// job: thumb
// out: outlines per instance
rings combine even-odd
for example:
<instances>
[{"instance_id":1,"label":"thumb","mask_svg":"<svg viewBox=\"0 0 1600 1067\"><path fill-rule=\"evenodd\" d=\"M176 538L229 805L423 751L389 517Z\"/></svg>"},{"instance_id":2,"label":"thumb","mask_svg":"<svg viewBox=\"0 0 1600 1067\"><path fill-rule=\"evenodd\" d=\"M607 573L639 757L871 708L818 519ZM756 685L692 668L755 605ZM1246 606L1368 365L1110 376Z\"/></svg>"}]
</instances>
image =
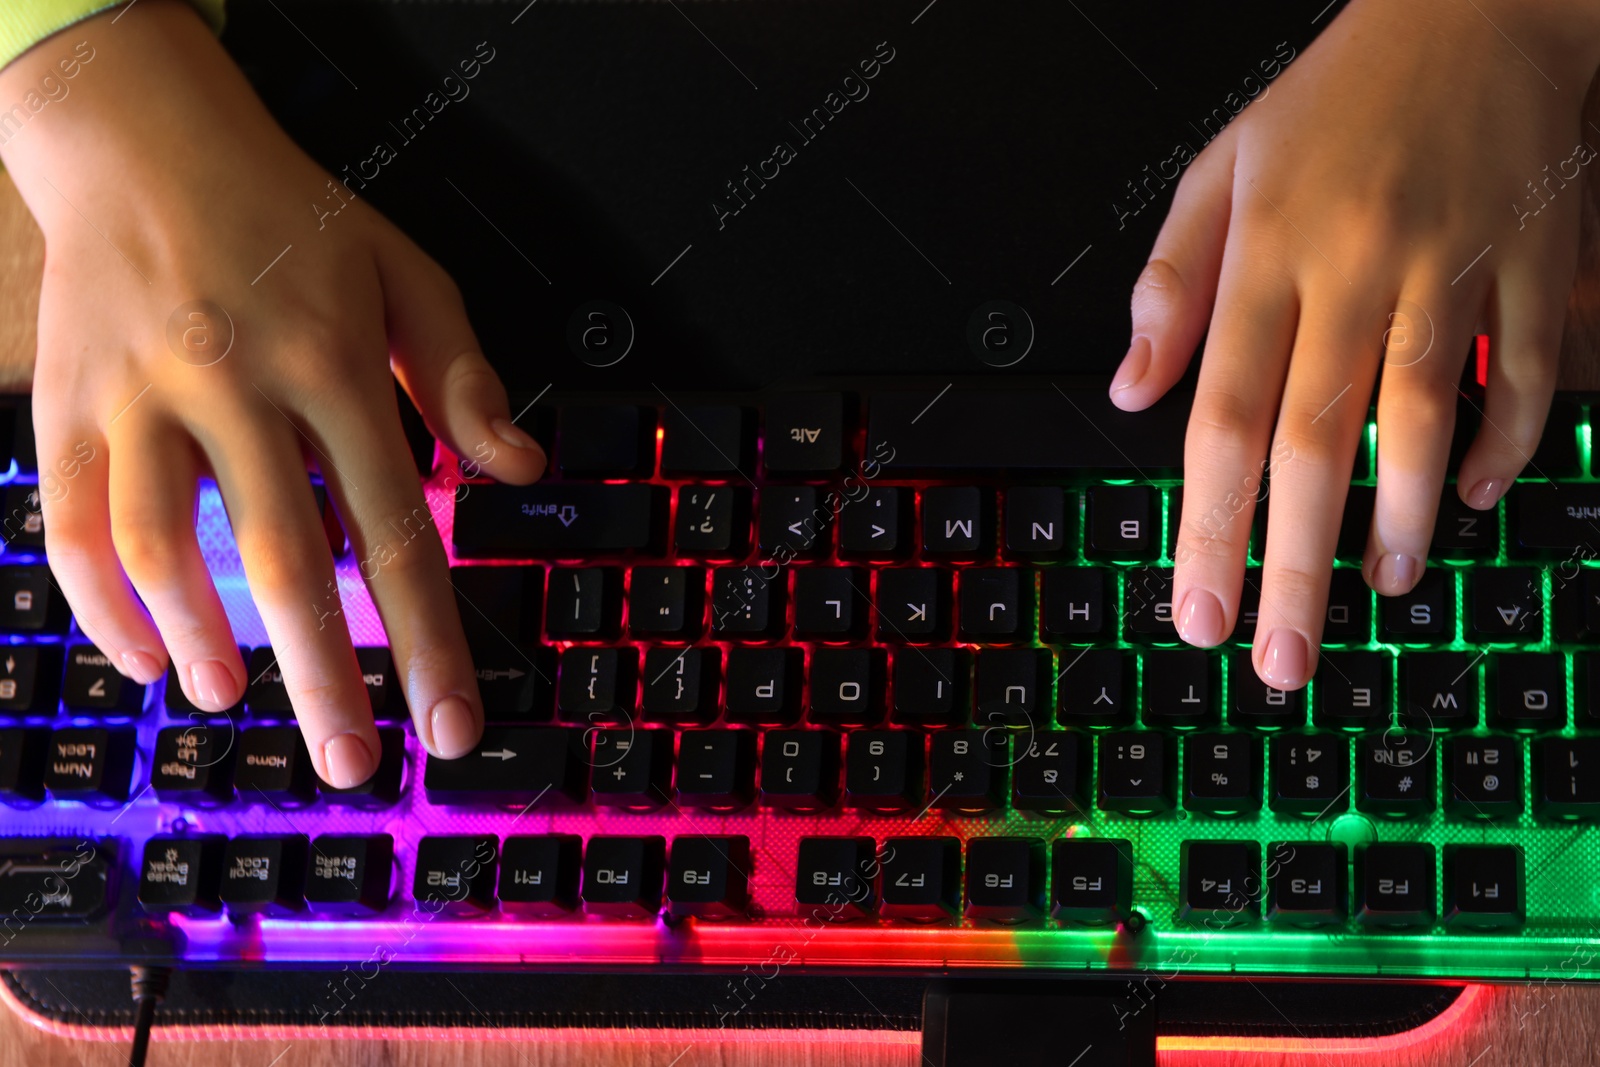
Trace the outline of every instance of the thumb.
<instances>
[{"instance_id":1,"label":"thumb","mask_svg":"<svg viewBox=\"0 0 1600 1067\"><path fill-rule=\"evenodd\" d=\"M542 476L548 459L538 443L511 420L505 387L483 354L467 318L459 290L447 272L411 242L398 234L377 248L377 261L384 300L393 371L433 434L459 456L477 463L489 475L504 483L527 484Z\"/></svg>"}]
</instances>

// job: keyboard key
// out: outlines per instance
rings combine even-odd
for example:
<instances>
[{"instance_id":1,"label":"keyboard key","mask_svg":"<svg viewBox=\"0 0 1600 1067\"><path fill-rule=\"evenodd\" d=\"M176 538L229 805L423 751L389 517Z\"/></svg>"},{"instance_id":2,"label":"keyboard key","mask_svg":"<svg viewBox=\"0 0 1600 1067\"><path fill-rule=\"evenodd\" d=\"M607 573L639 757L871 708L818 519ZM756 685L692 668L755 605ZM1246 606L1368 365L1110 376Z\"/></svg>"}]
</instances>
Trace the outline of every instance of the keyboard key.
<instances>
[{"instance_id":1,"label":"keyboard key","mask_svg":"<svg viewBox=\"0 0 1600 1067\"><path fill-rule=\"evenodd\" d=\"M1507 554L1519 558L1564 560L1594 558L1597 539L1595 525L1600 516L1600 486L1592 484L1546 484L1526 482L1512 485L1506 495Z\"/></svg>"},{"instance_id":2,"label":"keyboard key","mask_svg":"<svg viewBox=\"0 0 1600 1067\"><path fill-rule=\"evenodd\" d=\"M1328 606L1325 615L1323 639L1325 643L1363 643L1371 636L1372 602L1373 594L1359 570L1354 568L1336 568L1331 575Z\"/></svg>"},{"instance_id":3,"label":"keyboard key","mask_svg":"<svg viewBox=\"0 0 1600 1067\"><path fill-rule=\"evenodd\" d=\"M1143 679L1142 695L1143 707L1142 721L1146 725L1191 729L1216 723L1216 662L1209 652L1199 649L1146 651L1142 657Z\"/></svg>"},{"instance_id":4,"label":"keyboard key","mask_svg":"<svg viewBox=\"0 0 1600 1067\"><path fill-rule=\"evenodd\" d=\"M764 401L763 463L768 473L787 474L824 474L839 471L844 464L846 423L843 396L836 392L777 394Z\"/></svg>"},{"instance_id":5,"label":"keyboard key","mask_svg":"<svg viewBox=\"0 0 1600 1067\"><path fill-rule=\"evenodd\" d=\"M323 834L313 840L305 896L312 911L324 914L366 916L382 912L389 904L394 863L393 838L388 834L357 835Z\"/></svg>"},{"instance_id":6,"label":"keyboard key","mask_svg":"<svg viewBox=\"0 0 1600 1067\"><path fill-rule=\"evenodd\" d=\"M1382 599L1382 635L1384 639L1404 643L1446 643L1454 634L1455 577L1453 573L1435 568L1428 568L1411 592Z\"/></svg>"},{"instance_id":7,"label":"keyboard key","mask_svg":"<svg viewBox=\"0 0 1600 1067\"><path fill-rule=\"evenodd\" d=\"M1019 810L1057 814L1086 811L1090 785L1091 763L1090 738L1086 735L1070 731L1041 730L1020 732L1013 742L1020 753L1012 764L1012 806Z\"/></svg>"},{"instance_id":8,"label":"keyboard key","mask_svg":"<svg viewBox=\"0 0 1600 1067\"><path fill-rule=\"evenodd\" d=\"M685 730L680 737L676 783L679 806L720 810L735 810L748 805L755 796L756 732L747 730Z\"/></svg>"},{"instance_id":9,"label":"keyboard key","mask_svg":"<svg viewBox=\"0 0 1600 1067\"><path fill-rule=\"evenodd\" d=\"M661 471L663 475L674 476L703 474L748 476L753 471L755 418L752 409L731 405L686 405L668 404L662 415Z\"/></svg>"},{"instance_id":10,"label":"keyboard key","mask_svg":"<svg viewBox=\"0 0 1600 1067\"><path fill-rule=\"evenodd\" d=\"M1413 653L1400 657L1402 696L1400 712L1402 722L1410 728L1443 730L1477 725L1478 701L1478 661L1482 656L1461 652Z\"/></svg>"},{"instance_id":11,"label":"keyboard key","mask_svg":"<svg viewBox=\"0 0 1600 1067\"><path fill-rule=\"evenodd\" d=\"M966 914L972 918L1008 925L1025 923L1039 918L1044 913L1046 864L1044 840L1031 837L974 837L967 842L966 885Z\"/></svg>"},{"instance_id":12,"label":"keyboard key","mask_svg":"<svg viewBox=\"0 0 1600 1067\"><path fill-rule=\"evenodd\" d=\"M6 486L0 505L3 510L3 518L0 522L0 537L7 552L42 552L45 545L44 525L38 485L13 484Z\"/></svg>"},{"instance_id":13,"label":"keyboard key","mask_svg":"<svg viewBox=\"0 0 1600 1067\"><path fill-rule=\"evenodd\" d=\"M1174 782L1176 766L1176 752L1169 749L1169 736L1157 731L1143 730L1102 734L1096 739L1099 756L1099 808L1106 810L1138 815L1169 811L1174 805Z\"/></svg>"},{"instance_id":14,"label":"keyboard key","mask_svg":"<svg viewBox=\"0 0 1600 1067\"><path fill-rule=\"evenodd\" d=\"M1101 568L1065 566L1045 569L1042 576L1040 621L1041 639L1048 642L1072 643L1088 641L1112 635L1112 629L1109 625L1107 571Z\"/></svg>"},{"instance_id":15,"label":"keyboard key","mask_svg":"<svg viewBox=\"0 0 1600 1067\"><path fill-rule=\"evenodd\" d=\"M1444 885L1443 920L1450 927L1495 928L1520 927L1525 919L1524 858L1521 847L1511 845L1486 846L1446 844L1443 850Z\"/></svg>"},{"instance_id":16,"label":"keyboard key","mask_svg":"<svg viewBox=\"0 0 1600 1067\"><path fill-rule=\"evenodd\" d=\"M114 902L117 841L76 836L70 837L0 837L0 912L10 918L9 932L16 937L16 923L82 923L101 918ZM70 888L63 892L63 882Z\"/></svg>"},{"instance_id":17,"label":"keyboard key","mask_svg":"<svg viewBox=\"0 0 1600 1067\"><path fill-rule=\"evenodd\" d=\"M1386 725L1389 719L1392 660L1388 654L1380 652L1330 650L1322 653L1316 674L1315 724L1320 728L1354 730Z\"/></svg>"},{"instance_id":18,"label":"keyboard key","mask_svg":"<svg viewBox=\"0 0 1600 1067\"><path fill-rule=\"evenodd\" d=\"M276 654L269 645L252 649L248 662L248 681L245 698L246 705L252 716L271 718L293 718L293 709L281 671L278 666Z\"/></svg>"},{"instance_id":19,"label":"keyboard key","mask_svg":"<svg viewBox=\"0 0 1600 1067\"><path fill-rule=\"evenodd\" d=\"M1078 500L1076 493L1056 486L1021 486L1008 489L1005 494L1005 553L1011 557L1033 559L1059 559L1071 550L1075 540Z\"/></svg>"},{"instance_id":20,"label":"keyboard key","mask_svg":"<svg viewBox=\"0 0 1600 1067\"><path fill-rule=\"evenodd\" d=\"M959 729L935 731L930 735L929 780L930 807L942 810L977 812L994 810L1004 803L1007 769L1010 765L1010 739L1004 730Z\"/></svg>"},{"instance_id":21,"label":"keyboard key","mask_svg":"<svg viewBox=\"0 0 1600 1067\"><path fill-rule=\"evenodd\" d=\"M520 809L528 805L560 798L576 800L584 796L587 749L583 730L571 729L488 725L478 746L460 759L447 760L426 756L423 785L430 803L441 805L489 804Z\"/></svg>"},{"instance_id":22,"label":"keyboard key","mask_svg":"<svg viewBox=\"0 0 1600 1067\"><path fill-rule=\"evenodd\" d=\"M910 489L876 485L870 487L865 495L843 507L840 514L840 556L851 559L892 560L904 556L910 550L910 538L907 530L913 511Z\"/></svg>"},{"instance_id":23,"label":"keyboard key","mask_svg":"<svg viewBox=\"0 0 1600 1067\"><path fill-rule=\"evenodd\" d=\"M1470 818L1499 818L1520 815L1523 810L1523 757L1520 743L1514 738L1486 735L1451 736L1445 740L1445 760L1451 774L1447 808L1453 814Z\"/></svg>"},{"instance_id":24,"label":"keyboard key","mask_svg":"<svg viewBox=\"0 0 1600 1067\"><path fill-rule=\"evenodd\" d=\"M891 568L879 572L876 599L878 618L877 636L881 640L921 643L937 641L948 635L951 593L950 572L941 568Z\"/></svg>"},{"instance_id":25,"label":"keyboard key","mask_svg":"<svg viewBox=\"0 0 1600 1067\"><path fill-rule=\"evenodd\" d=\"M957 725L968 717L971 653L963 649L906 647L895 650L892 662L894 702L892 720L901 725Z\"/></svg>"},{"instance_id":26,"label":"keyboard key","mask_svg":"<svg viewBox=\"0 0 1600 1067\"><path fill-rule=\"evenodd\" d=\"M407 720L409 715L400 687L396 682L395 670L390 649L384 646L356 646L355 651L358 665L374 716L377 721Z\"/></svg>"},{"instance_id":27,"label":"keyboard key","mask_svg":"<svg viewBox=\"0 0 1600 1067\"><path fill-rule=\"evenodd\" d=\"M131 728L62 728L51 733L47 749L44 785L55 800L81 800L93 806L113 806L128 802L135 751L135 734Z\"/></svg>"},{"instance_id":28,"label":"keyboard key","mask_svg":"<svg viewBox=\"0 0 1600 1067\"><path fill-rule=\"evenodd\" d=\"M730 486L700 486L684 485L678 491L678 501L673 538L675 547L679 555L725 559L741 557L749 547L751 518L751 493L747 488Z\"/></svg>"},{"instance_id":29,"label":"keyboard key","mask_svg":"<svg viewBox=\"0 0 1600 1067\"><path fill-rule=\"evenodd\" d=\"M600 807L649 808L661 807L670 798L674 747L674 732L670 730L628 728L618 729L598 729L587 731L591 737L591 802Z\"/></svg>"},{"instance_id":30,"label":"keyboard key","mask_svg":"<svg viewBox=\"0 0 1600 1067\"><path fill-rule=\"evenodd\" d=\"M178 678L178 664L170 661L166 672L163 702L170 718L196 721L224 714L231 720L237 721L244 713L243 696L230 708L222 712L203 712L186 697ZM250 650L240 645L239 650L243 663L249 664ZM14 652L30 646L12 646L8 651ZM32 650L37 651L50 646L31 646Z\"/></svg>"},{"instance_id":31,"label":"keyboard key","mask_svg":"<svg viewBox=\"0 0 1600 1067\"><path fill-rule=\"evenodd\" d=\"M157 796L164 801L203 805L229 802L234 798L233 771L238 730L230 721L220 720L218 726L200 725L166 727L158 731L152 757L151 785Z\"/></svg>"},{"instance_id":32,"label":"keyboard key","mask_svg":"<svg viewBox=\"0 0 1600 1067\"><path fill-rule=\"evenodd\" d=\"M145 911L154 914L180 913L193 916L213 915L221 909L220 887L224 865L225 836L219 834L185 835L159 834L146 840L140 870L138 901Z\"/></svg>"},{"instance_id":33,"label":"keyboard key","mask_svg":"<svg viewBox=\"0 0 1600 1067\"><path fill-rule=\"evenodd\" d=\"M31 806L44 798L44 776L49 747L49 731L41 727L35 728L11 727L0 729L0 803L16 806Z\"/></svg>"},{"instance_id":34,"label":"keyboard key","mask_svg":"<svg viewBox=\"0 0 1600 1067\"><path fill-rule=\"evenodd\" d=\"M1478 511L1461 502L1456 484L1447 484L1444 488L1436 520L1429 554L1432 559L1469 560L1491 559L1498 555L1500 544L1496 510Z\"/></svg>"},{"instance_id":35,"label":"keyboard key","mask_svg":"<svg viewBox=\"0 0 1600 1067\"><path fill-rule=\"evenodd\" d=\"M2 565L0 569L0 633L24 635L65 635L72 620L65 598L56 587L48 567L43 565Z\"/></svg>"},{"instance_id":36,"label":"keyboard key","mask_svg":"<svg viewBox=\"0 0 1600 1067\"><path fill-rule=\"evenodd\" d=\"M0 715L52 717L57 713L62 673L62 649L55 645L7 645L0 663Z\"/></svg>"},{"instance_id":37,"label":"keyboard key","mask_svg":"<svg viewBox=\"0 0 1600 1067\"><path fill-rule=\"evenodd\" d=\"M886 672L886 652L880 648L840 648L820 647L813 650L810 663L810 720L815 723L833 725L877 725L884 715L884 687Z\"/></svg>"},{"instance_id":38,"label":"keyboard key","mask_svg":"<svg viewBox=\"0 0 1600 1067\"><path fill-rule=\"evenodd\" d=\"M542 835L512 835L505 838L500 855L498 893L502 912L521 918L549 918L569 914L579 906L582 839L576 834L546 834Z\"/></svg>"},{"instance_id":39,"label":"keyboard key","mask_svg":"<svg viewBox=\"0 0 1600 1067\"><path fill-rule=\"evenodd\" d=\"M660 911L665 869L665 840L660 836L602 836L589 837L585 850L582 885L583 905L585 912L623 918L652 918Z\"/></svg>"},{"instance_id":40,"label":"keyboard key","mask_svg":"<svg viewBox=\"0 0 1600 1067\"><path fill-rule=\"evenodd\" d=\"M797 851L796 872L796 900L801 916L822 922L845 921L870 916L876 907L875 882L880 868L873 839L869 837L801 837Z\"/></svg>"},{"instance_id":41,"label":"keyboard key","mask_svg":"<svg viewBox=\"0 0 1600 1067\"><path fill-rule=\"evenodd\" d=\"M1115 648L1090 648L1077 651L1064 650L1057 680L1058 721L1063 726L1096 727L1131 725L1135 658L1131 652Z\"/></svg>"},{"instance_id":42,"label":"keyboard key","mask_svg":"<svg viewBox=\"0 0 1600 1067\"><path fill-rule=\"evenodd\" d=\"M960 914L962 901L961 842L957 837L893 837L885 840L882 855L882 900L879 911L882 916L926 923L947 922Z\"/></svg>"},{"instance_id":43,"label":"keyboard key","mask_svg":"<svg viewBox=\"0 0 1600 1067\"><path fill-rule=\"evenodd\" d=\"M1368 926L1431 926L1436 917L1435 868L1435 853L1432 845L1421 843L1370 843L1357 848L1355 855L1355 891L1352 907L1358 922Z\"/></svg>"},{"instance_id":44,"label":"keyboard key","mask_svg":"<svg viewBox=\"0 0 1600 1067\"><path fill-rule=\"evenodd\" d=\"M379 727L377 731L379 742L378 767L366 781L348 788L336 788L322 781L318 782L318 792L329 803L367 808L377 808L392 805L399 801L404 781L406 762L406 732L400 727Z\"/></svg>"},{"instance_id":45,"label":"keyboard key","mask_svg":"<svg viewBox=\"0 0 1600 1067\"><path fill-rule=\"evenodd\" d=\"M622 597L622 577L619 569L606 567L553 567L549 574L546 605L546 630L552 638L579 641L613 641L620 632Z\"/></svg>"},{"instance_id":46,"label":"keyboard key","mask_svg":"<svg viewBox=\"0 0 1600 1067\"><path fill-rule=\"evenodd\" d=\"M743 916L749 907L748 879L751 868L749 839L743 836L695 836L679 835L672 844L666 894L668 913L675 918L694 916L706 919L723 919Z\"/></svg>"},{"instance_id":47,"label":"keyboard key","mask_svg":"<svg viewBox=\"0 0 1600 1067\"><path fill-rule=\"evenodd\" d=\"M581 552L587 554L619 554L647 551L659 545L669 499L665 487L642 484L541 483L524 487L492 483L457 486L453 542L458 559L513 559L540 558Z\"/></svg>"},{"instance_id":48,"label":"keyboard key","mask_svg":"<svg viewBox=\"0 0 1600 1067\"><path fill-rule=\"evenodd\" d=\"M1177 643L1178 637L1173 617L1172 592L1173 571L1165 569L1145 567L1127 569L1123 579L1123 620L1128 640L1144 642L1154 641Z\"/></svg>"},{"instance_id":49,"label":"keyboard key","mask_svg":"<svg viewBox=\"0 0 1600 1067\"><path fill-rule=\"evenodd\" d=\"M1542 576L1537 569L1525 567L1482 567L1468 572L1468 588L1471 601L1470 634L1481 641L1528 643L1539 641L1543 635L1544 625Z\"/></svg>"},{"instance_id":50,"label":"keyboard key","mask_svg":"<svg viewBox=\"0 0 1600 1067\"><path fill-rule=\"evenodd\" d=\"M642 681L641 713L647 720L655 722L708 724L717 717L721 670L721 654L718 648L687 648L651 647L646 651Z\"/></svg>"},{"instance_id":51,"label":"keyboard key","mask_svg":"<svg viewBox=\"0 0 1600 1067\"><path fill-rule=\"evenodd\" d=\"M960 636L962 640L985 643L1009 643L1028 640L1032 633L1033 603L1033 572L1013 567L964 568L959 574Z\"/></svg>"},{"instance_id":52,"label":"keyboard key","mask_svg":"<svg viewBox=\"0 0 1600 1067\"><path fill-rule=\"evenodd\" d=\"M1161 547L1160 522L1156 506L1159 499L1159 491L1146 486L1117 486L1095 485L1088 489L1086 495L1086 528L1084 552L1089 558L1120 561L1155 560Z\"/></svg>"},{"instance_id":53,"label":"keyboard key","mask_svg":"<svg viewBox=\"0 0 1600 1067\"><path fill-rule=\"evenodd\" d=\"M1014 648L982 648L975 655L975 676L976 722L981 725L996 726L1004 725L1043 728L1049 721L1049 696L1054 672L1052 655L1048 649Z\"/></svg>"},{"instance_id":54,"label":"keyboard key","mask_svg":"<svg viewBox=\"0 0 1600 1067\"><path fill-rule=\"evenodd\" d=\"M459 835L455 836L425 836L417 843L413 884L413 898L419 907L430 912L462 916L482 915L494 908L499 841L492 835Z\"/></svg>"},{"instance_id":55,"label":"keyboard key","mask_svg":"<svg viewBox=\"0 0 1600 1067\"><path fill-rule=\"evenodd\" d=\"M775 580L768 580L759 567L724 567L713 570L711 611L713 631L718 635L737 640L760 640L777 635L782 631L785 621L785 584L781 575Z\"/></svg>"},{"instance_id":56,"label":"keyboard key","mask_svg":"<svg viewBox=\"0 0 1600 1067\"><path fill-rule=\"evenodd\" d=\"M799 720L802 704L804 663L802 650L798 648L765 648L735 647L728 650L724 702L727 720L734 723L780 725L793 725Z\"/></svg>"},{"instance_id":57,"label":"keyboard key","mask_svg":"<svg viewBox=\"0 0 1600 1067\"><path fill-rule=\"evenodd\" d=\"M1059 838L1052 845L1052 916L1060 920L1088 925L1109 925L1126 921L1132 913L1132 845L1126 840L1106 838Z\"/></svg>"},{"instance_id":58,"label":"keyboard key","mask_svg":"<svg viewBox=\"0 0 1600 1067\"><path fill-rule=\"evenodd\" d=\"M794 579L794 631L797 638L826 641L845 641L862 636L866 631L869 613L867 592L870 582L867 570L859 568L806 567L796 569Z\"/></svg>"},{"instance_id":59,"label":"keyboard key","mask_svg":"<svg viewBox=\"0 0 1600 1067\"><path fill-rule=\"evenodd\" d=\"M993 550L994 500L991 490L970 487L938 486L922 490L922 550L925 556L972 560L987 558Z\"/></svg>"},{"instance_id":60,"label":"keyboard key","mask_svg":"<svg viewBox=\"0 0 1600 1067\"><path fill-rule=\"evenodd\" d=\"M536 567L452 567L450 576L488 722L546 722L552 714L556 672L554 650L538 646L544 578L542 570Z\"/></svg>"},{"instance_id":61,"label":"keyboard key","mask_svg":"<svg viewBox=\"0 0 1600 1067\"><path fill-rule=\"evenodd\" d=\"M1261 845L1254 841L1190 841L1183 841L1181 850L1180 897L1179 916L1198 928L1209 929L1252 922L1260 918L1261 874Z\"/></svg>"},{"instance_id":62,"label":"keyboard key","mask_svg":"<svg viewBox=\"0 0 1600 1067\"><path fill-rule=\"evenodd\" d=\"M231 838L224 847L220 898L231 914L288 917L304 911L308 839L302 834L242 835Z\"/></svg>"},{"instance_id":63,"label":"keyboard key","mask_svg":"<svg viewBox=\"0 0 1600 1067\"><path fill-rule=\"evenodd\" d=\"M560 656L557 686L557 713L563 723L590 724L626 723L634 715L638 686L638 655L635 647L607 648L574 646L563 650Z\"/></svg>"},{"instance_id":64,"label":"keyboard key","mask_svg":"<svg viewBox=\"0 0 1600 1067\"><path fill-rule=\"evenodd\" d=\"M1275 688L1262 681L1255 669L1251 648L1239 648L1229 652L1229 701L1227 719L1229 725L1237 727L1262 727L1272 729L1296 728L1305 725L1305 689L1286 691ZM1319 682L1318 691L1320 697L1322 681L1328 671L1326 664L1327 657L1336 653L1324 653L1317 675Z\"/></svg>"},{"instance_id":65,"label":"keyboard key","mask_svg":"<svg viewBox=\"0 0 1600 1067\"><path fill-rule=\"evenodd\" d=\"M1344 844L1336 843L1274 842L1268 848L1267 918L1269 922L1295 926L1317 926L1342 923L1346 916L1346 856Z\"/></svg>"},{"instance_id":66,"label":"keyboard key","mask_svg":"<svg viewBox=\"0 0 1600 1067\"><path fill-rule=\"evenodd\" d=\"M761 803L765 806L799 811L825 809L833 806L838 798L840 763L840 739L838 733L822 730L775 730L764 733L761 749Z\"/></svg>"},{"instance_id":67,"label":"keyboard key","mask_svg":"<svg viewBox=\"0 0 1600 1067\"><path fill-rule=\"evenodd\" d=\"M874 811L901 811L919 808L923 805L923 776L924 754L922 733L904 730L862 730L849 733L846 745L845 783L847 807Z\"/></svg>"},{"instance_id":68,"label":"keyboard key","mask_svg":"<svg viewBox=\"0 0 1600 1067\"><path fill-rule=\"evenodd\" d=\"M561 473L570 476L625 477L632 475L648 475L654 468L655 411L636 406L614 405L569 405L560 409L557 457Z\"/></svg>"},{"instance_id":69,"label":"keyboard key","mask_svg":"<svg viewBox=\"0 0 1600 1067\"><path fill-rule=\"evenodd\" d=\"M1540 442L1528 465L1528 473L1543 480L1576 477L1582 473L1578 441L1582 414L1577 398L1559 395L1553 399Z\"/></svg>"},{"instance_id":70,"label":"keyboard key","mask_svg":"<svg viewBox=\"0 0 1600 1067\"><path fill-rule=\"evenodd\" d=\"M1592 819L1600 816L1600 737L1588 735L1573 737L1541 737L1534 740L1535 809L1537 814L1547 817L1569 819Z\"/></svg>"},{"instance_id":71,"label":"keyboard key","mask_svg":"<svg viewBox=\"0 0 1600 1067\"><path fill-rule=\"evenodd\" d=\"M768 486L760 492L758 526L759 540L758 547L762 558L775 560L780 566L796 559L817 559L827 555L830 547L832 525L836 503L825 503L816 487Z\"/></svg>"},{"instance_id":72,"label":"keyboard key","mask_svg":"<svg viewBox=\"0 0 1600 1067\"><path fill-rule=\"evenodd\" d=\"M1431 733L1391 729L1363 734L1357 744L1358 791L1356 801L1357 810L1365 813L1401 818L1432 813L1436 807L1436 766L1435 739Z\"/></svg>"},{"instance_id":73,"label":"keyboard key","mask_svg":"<svg viewBox=\"0 0 1600 1067\"><path fill-rule=\"evenodd\" d=\"M1270 740L1270 771L1272 779L1271 810L1313 819L1347 810L1349 801L1351 747L1349 737L1327 733L1315 734L1296 733L1275 735Z\"/></svg>"},{"instance_id":74,"label":"keyboard key","mask_svg":"<svg viewBox=\"0 0 1600 1067\"><path fill-rule=\"evenodd\" d=\"M1525 730L1559 730L1567 725L1566 673L1564 656L1559 653L1502 653L1486 657L1490 698L1489 725L1494 728Z\"/></svg>"},{"instance_id":75,"label":"keyboard key","mask_svg":"<svg viewBox=\"0 0 1600 1067\"><path fill-rule=\"evenodd\" d=\"M91 644L74 644L67 647L62 687L62 701L72 713L121 717L139 715L143 709L146 687L121 675L105 655Z\"/></svg>"},{"instance_id":76,"label":"keyboard key","mask_svg":"<svg viewBox=\"0 0 1600 1067\"><path fill-rule=\"evenodd\" d=\"M1184 806L1187 810L1219 815L1260 811L1263 773L1260 738L1243 733L1201 732L1182 737L1184 777Z\"/></svg>"},{"instance_id":77,"label":"keyboard key","mask_svg":"<svg viewBox=\"0 0 1600 1067\"><path fill-rule=\"evenodd\" d=\"M245 803L264 803L280 807L294 807L308 803L316 797L317 785L315 772L300 729L293 726L260 726L239 732L233 784Z\"/></svg>"},{"instance_id":78,"label":"keyboard key","mask_svg":"<svg viewBox=\"0 0 1600 1067\"><path fill-rule=\"evenodd\" d=\"M1375 503L1375 487L1351 485L1348 490L1340 529L1336 545L1336 559L1357 564L1362 561L1369 536Z\"/></svg>"}]
</instances>

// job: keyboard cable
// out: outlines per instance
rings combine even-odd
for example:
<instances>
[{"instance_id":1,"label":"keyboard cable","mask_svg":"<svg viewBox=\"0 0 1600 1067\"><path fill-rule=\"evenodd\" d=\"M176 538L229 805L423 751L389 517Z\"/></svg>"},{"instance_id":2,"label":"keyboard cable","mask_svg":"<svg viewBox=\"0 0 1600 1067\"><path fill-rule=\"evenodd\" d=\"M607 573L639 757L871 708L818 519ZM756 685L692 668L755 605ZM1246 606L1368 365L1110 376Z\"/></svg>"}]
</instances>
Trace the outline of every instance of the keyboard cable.
<instances>
[{"instance_id":1,"label":"keyboard cable","mask_svg":"<svg viewBox=\"0 0 1600 1067\"><path fill-rule=\"evenodd\" d=\"M128 1059L130 1067L144 1067L149 1039L157 1007L165 997L171 973L170 968L158 966L134 965L130 968L131 990L136 1007L132 1045Z\"/></svg>"}]
</instances>

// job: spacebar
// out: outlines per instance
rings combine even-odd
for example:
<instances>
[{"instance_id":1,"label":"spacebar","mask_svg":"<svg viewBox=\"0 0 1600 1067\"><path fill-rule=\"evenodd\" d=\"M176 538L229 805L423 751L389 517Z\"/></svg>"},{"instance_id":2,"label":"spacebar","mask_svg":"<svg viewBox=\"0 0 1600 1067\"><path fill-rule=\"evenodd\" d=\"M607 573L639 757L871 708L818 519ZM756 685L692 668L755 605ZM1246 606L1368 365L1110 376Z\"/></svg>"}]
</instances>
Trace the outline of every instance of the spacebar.
<instances>
[{"instance_id":1,"label":"spacebar","mask_svg":"<svg viewBox=\"0 0 1600 1067\"><path fill-rule=\"evenodd\" d=\"M1047 384L1034 389L928 389L878 391L869 396L867 460L876 460L889 470L908 473L948 470L1005 469L1079 471L1149 477L1180 470L1191 394L1170 395L1146 411L1131 414L1112 406L1104 387L1058 387Z\"/></svg>"}]
</instances>

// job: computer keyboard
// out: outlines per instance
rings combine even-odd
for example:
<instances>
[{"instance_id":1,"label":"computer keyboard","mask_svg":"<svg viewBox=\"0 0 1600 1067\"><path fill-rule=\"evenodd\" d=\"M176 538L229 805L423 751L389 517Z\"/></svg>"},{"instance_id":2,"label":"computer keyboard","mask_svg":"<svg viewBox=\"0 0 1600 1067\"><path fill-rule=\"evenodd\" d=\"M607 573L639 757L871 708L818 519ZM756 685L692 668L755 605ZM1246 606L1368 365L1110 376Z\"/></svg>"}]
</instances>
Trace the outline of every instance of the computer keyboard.
<instances>
[{"instance_id":1,"label":"computer keyboard","mask_svg":"<svg viewBox=\"0 0 1600 1067\"><path fill-rule=\"evenodd\" d=\"M243 703L222 716L194 712L171 681L144 687L120 677L73 623L47 568L23 403L5 501L0 593L0 961L262 965L817 967L1479 978L1600 978L1600 675L1600 487L1590 470L1589 399L1561 396L1531 468L1493 513L1467 511L1447 486L1428 574L1410 595L1376 599L1358 571L1373 499L1371 427L1354 468L1319 671L1307 691L1281 693L1259 682L1249 661L1265 523L1258 513L1240 625L1224 648L1197 651L1177 641L1167 592L1180 505L1184 398L1139 416L1114 410L1099 385L1031 388L894 384L753 396L546 397L521 417L552 455L548 478L529 488L490 484L443 452L424 486L445 545L489 721L478 749L458 761L431 760L418 746L358 561L330 520L342 601L383 739L380 770L362 787L335 791L316 780L212 486L201 490L201 541L251 673Z\"/></svg>"}]
</instances>

